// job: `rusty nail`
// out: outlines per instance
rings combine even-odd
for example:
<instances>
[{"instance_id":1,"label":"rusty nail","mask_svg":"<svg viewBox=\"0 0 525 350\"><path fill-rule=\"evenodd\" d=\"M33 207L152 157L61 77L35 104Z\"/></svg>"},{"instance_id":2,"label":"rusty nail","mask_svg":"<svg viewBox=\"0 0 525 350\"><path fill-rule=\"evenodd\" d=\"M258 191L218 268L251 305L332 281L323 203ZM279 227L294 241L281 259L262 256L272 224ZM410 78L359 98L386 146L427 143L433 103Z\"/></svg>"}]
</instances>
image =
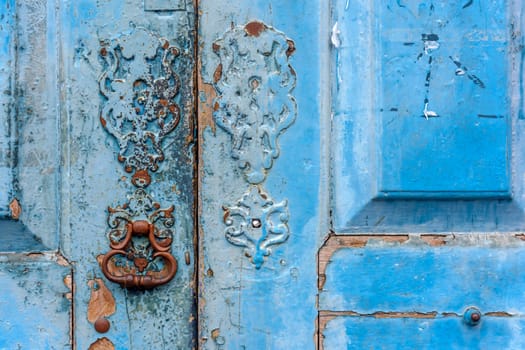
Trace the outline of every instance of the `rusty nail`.
<instances>
[{"instance_id":1,"label":"rusty nail","mask_svg":"<svg viewBox=\"0 0 525 350\"><path fill-rule=\"evenodd\" d=\"M110 323L107 319L103 317L100 317L95 321L94 326L95 330L99 333L107 333L110 328Z\"/></svg>"}]
</instances>

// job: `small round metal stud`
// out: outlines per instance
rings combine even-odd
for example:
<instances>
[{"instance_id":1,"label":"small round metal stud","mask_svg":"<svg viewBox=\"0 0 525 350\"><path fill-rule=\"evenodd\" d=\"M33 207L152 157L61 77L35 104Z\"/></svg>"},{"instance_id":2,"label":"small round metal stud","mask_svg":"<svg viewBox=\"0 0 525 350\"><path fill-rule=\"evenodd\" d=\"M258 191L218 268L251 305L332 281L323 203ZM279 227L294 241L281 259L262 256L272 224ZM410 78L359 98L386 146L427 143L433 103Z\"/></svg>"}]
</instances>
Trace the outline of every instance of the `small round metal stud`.
<instances>
[{"instance_id":1,"label":"small round metal stud","mask_svg":"<svg viewBox=\"0 0 525 350\"><path fill-rule=\"evenodd\" d=\"M110 327L110 323L107 319L103 317L100 317L95 321L94 326L95 330L99 333L105 333L109 331Z\"/></svg>"},{"instance_id":2,"label":"small round metal stud","mask_svg":"<svg viewBox=\"0 0 525 350\"><path fill-rule=\"evenodd\" d=\"M482 314L480 310L478 308L474 307L470 307L465 310L465 312L463 316L465 322L469 325L474 326L480 323Z\"/></svg>"}]
</instances>

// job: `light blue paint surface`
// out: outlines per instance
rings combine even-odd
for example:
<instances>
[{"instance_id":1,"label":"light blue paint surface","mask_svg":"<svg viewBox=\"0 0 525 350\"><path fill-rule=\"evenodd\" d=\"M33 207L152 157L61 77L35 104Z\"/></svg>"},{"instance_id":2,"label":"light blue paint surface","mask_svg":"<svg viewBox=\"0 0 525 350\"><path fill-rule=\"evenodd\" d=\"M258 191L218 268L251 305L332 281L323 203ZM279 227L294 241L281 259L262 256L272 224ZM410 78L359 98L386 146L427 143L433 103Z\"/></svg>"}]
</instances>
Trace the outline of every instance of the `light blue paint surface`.
<instances>
[{"instance_id":1,"label":"light blue paint surface","mask_svg":"<svg viewBox=\"0 0 525 350\"><path fill-rule=\"evenodd\" d=\"M14 58L13 47L13 30L14 14L13 1L7 0L0 3L0 109L0 216L5 216L9 214L8 206L13 194L13 171L12 160L13 140L11 136L14 130L11 127L12 123L11 116L12 118L13 101L12 96L14 92L12 84Z\"/></svg>"},{"instance_id":2,"label":"light blue paint surface","mask_svg":"<svg viewBox=\"0 0 525 350\"><path fill-rule=\"evenodd\" d=\"M379 118L376 128L379 175L378 195L386 198L409 197L487 197L508 195L510 190L510 110L509 68L513 55L509 50L509 23L507 13L509 9L507 1L484 1L464 7L465 1L438 2L414 0L400 2L390 1L376 1L373 8L375 33L374 40L377 92L376 103L371 112ZM360 51L359 43L350 40L348 49Z\"/></svg>"},{"instance_id":3,"label":"light blue paint surface","mask_svg":"<svg viewBox=\"0 0 525 350\"><path fill-rule=\"evenodd\" d=\"M523 211L524 187L519 178L525 163L522 138L523 128L519 113L520 103L520 37L514 34L521 23L521 1L476 1L466 7L466 2L398 1L376 2L340 0L334 3L333 22L338 33L332 54L333 96L333 195L334 229L338 232L374 232L515 231L525 227Z\"/></svg>"},{"instance_id":4,"label":"light blue paint surface","mask_svg":"<svg viewBox=\"0 0 525 350\"><path fill-rule=\"evenodd\" d=\"M494 312L501 311L522 315L525 307L525 291L520 270L525 260L525 252L523 247L493 248L471 246L467 247L431 247L419 245L410 247L373 247L361 249L342 249L335 252L326 271L326 282L320 295L320 309L338 311L349 310L367 314L379 311L388 312L451 312L462 314L465 308L472 305L476 306L483 312Z\"/></svg>"},{"instance_id":5,"label":"light blue paint surface","mask_svg":"<svg viewBox=\"0 0 525 350\"><path fill-rule=\"evenodd\" d=\"M71 292L63 282L65 276L72 273L69 267L60 266L53 261L47 261L24 257L4 256L0 258L0 281L2 288L2 296L0 302L0 349L18 349L23 350L46 349L71 349L71 340L69 336L70 309L71 303L66 297L66 293Z\"/></svg>"},{"instance_id":6,"label":"light blue paint surface","mask_svg":"<svg viewBox=\"0 0 525 350\"><path fill-rule=\"evenodd\" d=\"M370 317L339 317L329 322L324 333L324 350L345 350L372 349L376 350L399 349L443 349L452 350L475 349L499 349L520 350L525 346L525 340L522 336L525 321L521 318L482 317L481 324L473 327L465 324L460 317L452 316L443 318L431 319L377 319Z\"/></svg>"}]
</instances>

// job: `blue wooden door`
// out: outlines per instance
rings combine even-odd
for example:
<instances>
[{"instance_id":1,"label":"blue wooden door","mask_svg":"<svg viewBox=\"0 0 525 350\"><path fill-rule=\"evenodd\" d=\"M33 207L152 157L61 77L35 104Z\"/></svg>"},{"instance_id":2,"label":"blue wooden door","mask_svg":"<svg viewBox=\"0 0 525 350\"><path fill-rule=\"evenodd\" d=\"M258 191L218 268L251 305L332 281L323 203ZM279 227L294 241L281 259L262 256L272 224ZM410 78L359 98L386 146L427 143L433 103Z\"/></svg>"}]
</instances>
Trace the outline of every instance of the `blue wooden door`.
<instances>
[{"instance_id":1,"label":"blue wooden door","mask_svg":"<svg viewBox=\"0 0 525 350\"><path fill-rule=\"evenodd\" d=\"M525 286L520 272L524 251L522 106L522 1L425 1L421 0L302 2L249 1L231 2L202 0L199 5L199 271L199 341L203 349L522 349L525 341L522 335Z\"/></svg>"},{"instance_id":2,"label":"blue wooden door","mask_svg":"<svg viewBox=\"0 0 525 350\"><path fill-rule=\"evenodd\" d=\"M0 113L0 279L3 289L0 305L0 348L11 349L365 349L524 349L523 327L524 197L523 172L522 1L335 0L331 1L117 0L97 1L5 0L1 2Z\"/></svg>"}]
</instances>

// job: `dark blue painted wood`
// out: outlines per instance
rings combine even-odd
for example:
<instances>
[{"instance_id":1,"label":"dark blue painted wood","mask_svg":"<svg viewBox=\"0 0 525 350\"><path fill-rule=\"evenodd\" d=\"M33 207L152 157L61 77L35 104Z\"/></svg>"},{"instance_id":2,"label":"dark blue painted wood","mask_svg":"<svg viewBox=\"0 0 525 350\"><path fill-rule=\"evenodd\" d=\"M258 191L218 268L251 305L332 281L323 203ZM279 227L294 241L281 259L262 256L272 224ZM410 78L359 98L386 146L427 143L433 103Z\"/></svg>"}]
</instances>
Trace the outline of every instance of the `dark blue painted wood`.
<instances>
[{"instance_id":1,"label":"dark blue painted wood","mask_svg":"<svg viewBox=\"0 0 525 350\"><path fill-rule=\"evenodd\" d=\"M18 221L3 219L5 220L0 220L0 252L36 252L43 251L48 249L42 243L40 239L27 229L25 225Z\"/></svg>"}]
</instances>

